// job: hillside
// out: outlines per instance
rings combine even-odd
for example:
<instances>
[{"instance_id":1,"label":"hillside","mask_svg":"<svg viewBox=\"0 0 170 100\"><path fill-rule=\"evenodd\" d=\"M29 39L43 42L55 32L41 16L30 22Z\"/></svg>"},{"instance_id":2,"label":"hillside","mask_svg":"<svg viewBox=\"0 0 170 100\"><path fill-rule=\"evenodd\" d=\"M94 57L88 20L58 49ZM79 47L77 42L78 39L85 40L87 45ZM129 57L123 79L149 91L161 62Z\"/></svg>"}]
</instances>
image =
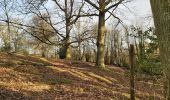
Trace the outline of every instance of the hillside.
<instances>
[{"instance_id":1,"label":"hillside","mask_svg":"<svg viewBox=\"0 0 170 100\"><path fill-rule=\"evenodd\" d=\"M130 95L129 94L129 85L128 70L121 68L112 66L108 66L106 70L98 69L91 63L82 62L74 61L70 62L63 60L48 60L44 58L28 56L25 56L17 54L11 54L1 53L0 56L0 100L129 100ZM146 75L139 75L142 76L136 79L136 98L140 100L159 100L163 99L162 86L160 80L150 80L152 78L142 77Z\"/></svg>"}]
</instances>

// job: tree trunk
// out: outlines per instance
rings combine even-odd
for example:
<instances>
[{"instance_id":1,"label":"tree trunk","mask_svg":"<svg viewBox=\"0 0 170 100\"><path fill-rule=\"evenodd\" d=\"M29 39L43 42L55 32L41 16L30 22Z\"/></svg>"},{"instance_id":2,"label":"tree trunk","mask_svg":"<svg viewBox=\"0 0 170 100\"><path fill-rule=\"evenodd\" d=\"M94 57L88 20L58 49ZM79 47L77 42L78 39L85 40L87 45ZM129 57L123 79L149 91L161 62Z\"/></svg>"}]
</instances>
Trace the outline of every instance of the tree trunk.
<instances>
[{"instance_id":1,"label":"tree trunk","mask_svg":"<svg viewBox=\"0 0 170 100\"><path fill-rule=\"evenodd\" d=\"M78 46L78 54L79 52L78 60L82 61L80 60L82 60L81 49L81 43L79 41Z\"/></svg>"},{"instance_id":2,"label":"tree trunk","mask_svg":"<svg viewBox=\"0 0 170 100\"><path fill-rule=\"evenodd\" d=\"M7 2L8 1L4 0L5 6L5 12L7 23L6 21L7 25L8 37L7 47L8 47L7 51L10 52L12 48L11 45L11 32L10 25L9 20L10 22L9 15L9 14L7 10Z\"/></svg>"},{"instance_id":3,"label":"tree trunk","mask_svg":"<svg viewBox=\"0 0 170 100\"><path fill-rule=\"evenodd\" d=\"M66 22L66 37L64 39L64 43L62 47L60 49L60 54L59 52L60 58L61 59L65 59L70 60L71 59L71 55L70 44L69 45L70 39L70 25L69 27L67 20Z\"/></svg>"},{"instance_id":4,"label":"tree trunk","mask_svg":"<svg viewBox=\"0 0 170 100\"><path fill-rule=\"evenodd\" d=\"M96 60L96 66L100 67L101 68L105 68L104 59L104 40L105 26L105 12L100 11L99 16L99 21L98 30L97 45L97 60L96 58L97 62Z\"/></svg>"},{"instance_id":5,"label":"tree trunk","mask_svg":"<svg viewBox=\"0 0 170 100\"><path fill-rule=\"evenodd\" d=\"M114 65L114 47L115 49L114 44L114 36L112 32L111 34L111 41L110 48L111 46L110 55L110 64Z\"/></svg>"},{"instance_id":6,"label":"tree trunk","mask_svg":"<svg viewBox=\"0 0 170 100\"><path fill-rule=\"evenodd\" d=\"M135 62L134 57L134 53L135 55L134 49L134 45L130 45L129 55L130 63L130 96L131 100L135 100L135 87L134 82L135 84L134 79L134 75L135 77L134 73L135 75L134 71L135 73L134 64L134 60Z\"/></svg>"},{"instance_id":7,"label":"tree trunk","mask_svg":"<svg viewBox=\"0 0 170 100\"><path fill-rule=\"evenodd\" d=\"M115 30L114 34L114 38L113 36L114 40L114 63L117 67L119 64L119 52L118 54L119 50L118 43L118 39L119 37L117 32Z\"/></svg>"},{"instance_id":8,"label":"tree trunk","mask_svg":"<svg viewBox=\"0 0 170 100\"><path fill-rule=\"evenodd\" d=\"M71 55L70 44L69 45L70 39L70 26L66 24L66 32L65 45L65 51L66 49L65 56L67 60L70 60L71 59Z\"/></svg>"},{"instance_id":9,"label":"tree trunk","mask_svg":"<svg viewBox=\"0 0 170 100\"><path fill-rule=\"evenodd\" d=\"M77 26L77 30L78 30L77 34L78 40L78 55L79 53L78 60L82 61L80 60L82 60L81 57L82 59L81 50L81 35L80 37L81 33L81 28L80 30L81 27L80 18L77 23L78 23Z\"/></svg>"},{"instance_id":10,"label":"tree trunk","mask_svg":"<svg viewBox=\"0 0 170 100\"><path fill-rule=\"evenodd\" d=\"M154 19L155 26L156 28L156 32L158 39L159 43L160 55L163 68L164 72L166 76L167 81L167 85L168 89L167 87L165 94L166 92L166 99L169 100L170 100L170 1L168 0L150 0L152 10Z\"/></svg>"},{"instance_id":11,"label":"tree trunk","mask_svg":"<svg viewBox=\"0 0 170 100\"><path fill-rule=\"evenodd\" d=\"M70 20L68 12L68 6L67 2L68 4L67 0L65 0L65 13L66 27L66 32L65 45L64 44L65 51L64 55L65 59L70 60L71 59L71 55L70 44L69 45L70 39L70 32L71 28L70 24Z\"/></svg>"}]
</instances>

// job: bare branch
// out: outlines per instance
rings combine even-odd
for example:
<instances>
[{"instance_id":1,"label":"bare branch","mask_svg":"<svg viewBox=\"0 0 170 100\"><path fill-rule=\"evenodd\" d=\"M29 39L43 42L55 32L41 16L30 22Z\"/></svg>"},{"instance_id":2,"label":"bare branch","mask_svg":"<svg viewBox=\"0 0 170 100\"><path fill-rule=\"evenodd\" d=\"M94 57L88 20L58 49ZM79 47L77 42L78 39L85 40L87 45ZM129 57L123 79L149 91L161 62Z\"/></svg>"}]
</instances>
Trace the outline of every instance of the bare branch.
<instances>
[{"instance_id":1,"label":"bare branch","mask_svg":"<svg viewBox=\"0 0 170 100\"><path fill-rule=\"evenodd\" d=\"M89 0L85 0L85 1L96 9L99 10L99 7L96 6L98 5L96 5Z\"/></svg>"},{"instance_id":2,"label":"bare branch","mask_svg":"<svg viewBox=\"0 0 170 100\"><path fill-rule=\"evenodd\" d=\"M112 5L105 9L105 13L106 12L115 7L122 3L124 0L120 0L120 1Z\"/></svg>"}]
</instances>

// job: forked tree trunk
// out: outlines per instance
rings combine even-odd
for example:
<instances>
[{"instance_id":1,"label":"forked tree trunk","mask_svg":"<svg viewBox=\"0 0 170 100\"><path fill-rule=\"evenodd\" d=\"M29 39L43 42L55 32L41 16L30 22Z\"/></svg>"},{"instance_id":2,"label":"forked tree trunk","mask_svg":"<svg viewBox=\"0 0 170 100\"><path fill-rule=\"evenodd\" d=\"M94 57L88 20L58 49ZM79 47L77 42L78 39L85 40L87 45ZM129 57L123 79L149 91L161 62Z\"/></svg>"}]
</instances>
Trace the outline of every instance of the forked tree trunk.
<instances>
[{"instance_id":1,"label":"forked tree trunk","mask_svg":"<svg viewBox=\"0 0 170 100\"><path fill-rule=\"evenodd\" d=\"M96 8L97 11L99 11L99 15L98 30L97 45L97 53L96 66L98 66L100 68L105 68L104 59L104 41L105 33L104 35L105 31L105 16L106 12L107 12L113 8L114 8L114 11L118 6L119 5L125 0L96 0L98 4L98 5L92 2L95 0L83 0L86 2L95 8ZM114 3L114 4L111 3L115 2ZM116 2L118 3L115 3Z\"/></svg>"},{"instance_id":2,"label":"forked tree trunk","mask_svg":"<svg viewBox=\"0 0 170 100\"><path fill-rule=\"evenodd\" d=\"M96 66L100 67L101 68L105 68L104 59L104 44L105 30L105 15L104 8L105 10L105 5L103 5L105 2L105 0L100 0L99 3L100 1L99 5L100 3L99 7L100 6L99 8L101 9L99 13L99 20L98 31L98 35L97 39L98 37L97 42L97 53Z\"/></svg>"},{"instance_id":3,"label":"forked tree trunk","mask_svg":"<svg viewBox=\"0 0 170 100\"><path fill-rule=\"evenodd\" d=\"M67 0L65 0L65 13L66 27L66 35L64 49L65 47L65 54L64 55L65 59L70 60L71 59L71 55L70 44L69 45L70 39L70 29L71 31L70 21L71 21L69 17L68 10L68 4Z\"/></svg>"},{"instance_id":4,"label":"forked tree trunk","mask_svg":"<svg viewBox=\"0 0 170 100\"><path fill-rule=\"evenodd\" d=\"M71 55L70 44L69 45L70 41L70 25L69 27L67 20L66 22L66 37L64 39L64 43L60 50L60 59L65 59L70 60L71 59Z\"/></svg>"},{"instance_id":5,"label":"forked tree trunk","mask_svg":"<svg viewBox=\"0 0 170 100\"><path fill-rule=\"evenodd\" d=\"M167 82L167 88L165 94L166 92L166 99L169 100L170 100L170 0L150 0L152 10L154 19L154 21L156 29L156 33L159 41L159 45L161 60L164 72L166 76Z\"/></svg>"}]
</instances>

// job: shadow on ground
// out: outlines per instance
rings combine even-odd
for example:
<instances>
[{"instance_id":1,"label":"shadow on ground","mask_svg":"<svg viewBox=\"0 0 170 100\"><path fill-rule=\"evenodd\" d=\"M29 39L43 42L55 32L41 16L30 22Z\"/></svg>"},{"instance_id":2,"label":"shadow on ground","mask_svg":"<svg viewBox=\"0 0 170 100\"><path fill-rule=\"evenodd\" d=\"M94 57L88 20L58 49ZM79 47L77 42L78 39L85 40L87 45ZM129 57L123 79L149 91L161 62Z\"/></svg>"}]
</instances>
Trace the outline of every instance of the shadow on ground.
<instances>
[{"instance_id":1,"label":"shadow on ground","mask_svg":"<svg viewBox=\"0 0 170 100\"><path fill-rule=\"evenodd\" d=\"M0 57L0 99L5 100L67 100L88 100L86 99L95 100L109 100L113 99L120 100L129 100L129 84L126 72L127 71L117 67L110 66L109 65L107 69L103 70L97 68L91 63L72 61L72 62L64 60L48 60L43 58L37 57L25 56L17 54L10 54L2 53ZM147 84L145 81L145 86L142 86L141 82L137 82L137 93L136 98L146 100L146 99L151 100L162 99L162 92L161 88L163 88L158 84L154 89L151 84Z\"/></svg>"}]
</instances>

